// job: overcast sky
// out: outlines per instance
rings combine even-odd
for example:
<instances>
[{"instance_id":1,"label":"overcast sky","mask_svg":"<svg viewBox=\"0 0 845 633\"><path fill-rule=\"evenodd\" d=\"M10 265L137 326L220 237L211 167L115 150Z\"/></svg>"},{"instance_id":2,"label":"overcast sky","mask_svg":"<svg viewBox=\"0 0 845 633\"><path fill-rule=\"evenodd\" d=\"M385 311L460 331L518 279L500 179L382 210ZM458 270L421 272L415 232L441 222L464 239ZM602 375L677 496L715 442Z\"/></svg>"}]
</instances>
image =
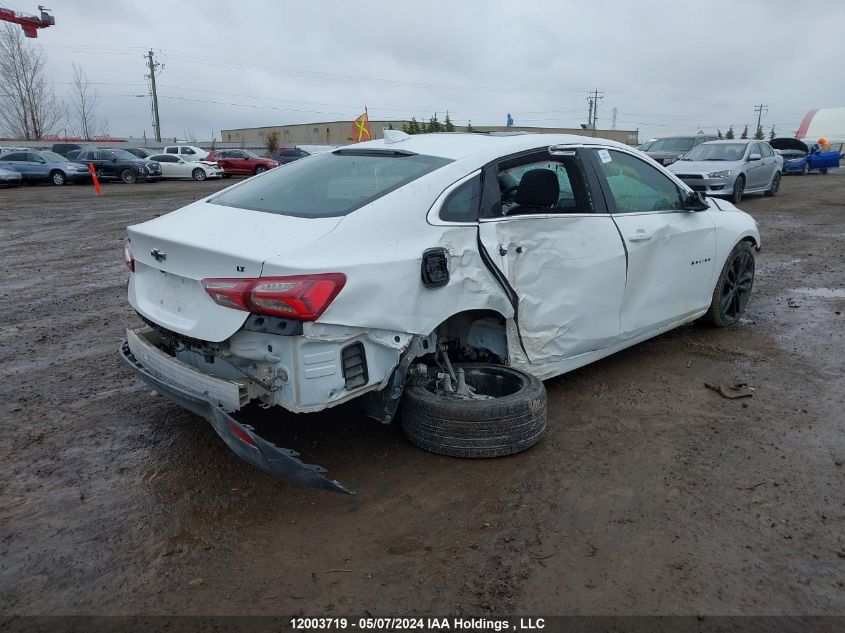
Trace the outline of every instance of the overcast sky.
<instances>
[{"instance_id":1,"label":"overcast sky","mask_svg":"<svg viewBox=\"0 0 845 633\"><path fill-rule=\"evenodd\" d=\"M509 111L518 126L577 126L587 119L587 93L594 88L605 92L599 108L598 127L610 127L615 106L618 129L640 129L640 137L722 129L756 125L754 104L768 104L762 125L792 135L809 108L845 105L842 37L845 32L845 1L831 0L633 1L401 1L199 1L49 0L57 25L40 31L36 43L43 48L57 95L67 95L72 61L82 65L99 92L102 111L114 136L152 134L149 99L146 95L144 52L150 47L165 66L158 79L163 135L209 140L223 129L354 118L367 106L372 119L429 118L435 110L441 119L447 108L456 124L503 125ZM0 0L0 5L36 13L35 1Z\"/></svg>"}]
</instances>

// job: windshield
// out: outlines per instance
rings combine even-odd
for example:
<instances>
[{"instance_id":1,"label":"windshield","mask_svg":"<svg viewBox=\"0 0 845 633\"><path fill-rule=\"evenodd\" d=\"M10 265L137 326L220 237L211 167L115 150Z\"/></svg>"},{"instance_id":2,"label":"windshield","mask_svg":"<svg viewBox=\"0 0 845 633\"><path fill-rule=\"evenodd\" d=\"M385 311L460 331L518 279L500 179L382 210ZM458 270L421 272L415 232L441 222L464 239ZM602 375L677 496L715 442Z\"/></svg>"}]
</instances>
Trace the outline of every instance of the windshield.
<instances>
[{"instance_id":1,"label":"windshield","mask_svg":"<svg viewBox=\"0 0 845 633\"><path fill-rule=\"evenodd\" d=\"M685 155L681 160L696 161L736 161L741 160L746 150L747 144L743 143L705 143L698 146Z\"/></svg>"},{"instance_id":2,"label":"windshield","mask_svg":"<svg viewBox=\"0 0 845 633\"><path fill-rule=\"evenodd\" d=\"M291 163L283 169L273 170L259 178L251 179L210 199L210 203L298 217L328 217L345 215L418 178L450 162L448 159L420 155L383 152L345 150L334 153L324 153Z\"/></svg>"},{"instance_id":3,"label":"windshield","mask_svg":"<svg viewBox=\"0 0 845 633\"><path fill-rule=\"evenodd\" d=\"M681 138L669 138L657 139L647 150L651 152L662 151L688 151L693 147L694 139L690 137L685 137Z\"/></svg>"},{"instance_id":4,"label":"windshield","mask_svg":"<svg viewBox=\"0 0 845 633\"><path fill-rule=\"evenodd\" d=\"M125 150L117 149L108 150L117 158L123 160L140 160L137 156Z\"/></svg>"},{"instance_id":5,"label":"windshield","mask_svg":"<svg viewBox=\"0 0 845 633\"><path fill-rule=\"evenodd\" d=\"M68 159L56 153L49 151L44 151L39 154L48 162L54 163L63 162L70 162Z\"/></svg>"},{"instance_id":6,"label":"windshield","mask_svg":"<svg viewBox=\"0 0 845 633\"><path fill-rule=\"evenodd\" d=\"M639 145L637 149L641 151L647 151L653 146L657 139L651 139Z\"/></svg>"}]
</instances>

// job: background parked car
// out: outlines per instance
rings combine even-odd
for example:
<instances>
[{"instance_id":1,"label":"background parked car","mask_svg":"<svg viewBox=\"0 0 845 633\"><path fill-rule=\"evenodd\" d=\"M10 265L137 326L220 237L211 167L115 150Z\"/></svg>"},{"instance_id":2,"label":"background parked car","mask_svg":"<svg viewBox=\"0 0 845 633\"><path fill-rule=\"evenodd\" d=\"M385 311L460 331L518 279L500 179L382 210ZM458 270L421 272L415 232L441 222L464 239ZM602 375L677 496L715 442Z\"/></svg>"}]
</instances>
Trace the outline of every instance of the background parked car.
<instances>
[{"instance_id":1,"label":"background parked car","mask_svg":"<svg viewBox=\"0 0 845 633\"><path fill-rule=\"evenodd\" d=\"M286 164L311 155L311 153L301 148L295 147L293 148L284 148L278 149L270 154L268 157L280 164Z\"/></svg>"},{"instance_id":2,"label":"background parked car","mask_svg":"<svg viewBox=\"0 0 845 633\"><path fill-rule=\"evenodd\" d=\"M660 164L666 166L673 163L694 147L702 143L710 141L717 140L717 136L699 134L701 135L666 137L656 139L646 151L646 154Z\"/></svg>"},{"instance_id":3,"label":"background parked car","mask_svg":"<svg viewBox=\"0 0 845 633\"><path fill-rule=\"evenodd\" d=\"M80 151L73 160L84 165L93 164L97 173L98 178L106 180L121 180L126 183L131 184L141 181L152 181L161 178L161 170L157 163L142 160L126 151L118 149L95 149Z\"/></svg>"},{"instance_id":4,"label":"background parked car","mask_svg":"<svg viewBox=\"0 0 845 633\"><path fill-rule=\"evenodd\" d=\"M146 148L125 148L125 152L126 151L142 159L146 159L153 155L157 154L159 152L157 150L153 150Z\"/></svg>"},{"instance_id":5,"label":"background parked car","mask_svg":"<svg viewBox=\"0 0 845 633\"><path fill-rule=\"evenodd\" d=\"M13 152L0 156L0 168L9 169L20 173L24 182L35 182L46 181L56 185L63 185L69 182L90 180L89 168L70 161L65 157L50 151L29 152Z\"/></svg>"},{"instance_id":6,"label":"background parked car","mask_svg":"<svg viewBox=\"0 0 845 633\"><path fill-rule=\"evenodd\" d=\"M223 168L216 163L209 161L191 161L172 154L158 154L150 157L150 160L157 162L161 168L162 176L167 179L174 178L191 178L195 180L200 181L210 178L215 178L222 177L224 173Z\"/></svg>"},{"instance_id":7,"label":"background parked car","mask_svg":"<svg viewBox=\"0 0 845 633\"><path fill-rule=\"evenodd\" d=\"M31 148L25 147L0 147L0 156L6 153L17 152L21 152L32 151Z\"/></svg>"},{"instance_id":8,"label":"background parked car","mask_svg":"<svg viewBox=\"0 0 845 633\"><path fill-rule=\"evenodd\" d=\"M171 146L166 146L162 153L171 154L175 154L184 159L190 161L203 160L207 158L209 152L196 146L186 145L175 145Z\"/></svg>"},{"instance_id":9,"label":"background parked car","mask_svg":"<svg viewBox=\"0 0 845 633\"><path fill-rule=\"evenodd\" d=\"M771 196L776 194L779 189L784 158L776 154L768 142L749 139L740 140L718 140L700 144L670 166L669 170L695 191L706 193L707 195L728 197L736 205L746 193L764 193Z\"/></svg>"},{"instance_id":10,"label":"background parked car","mask_svg":"<svg viewBox=\"0 0 845 633\"><path fill-rule=\"evenodd\" d=\"M52 145L51 151L62 156L67 156L68 152L73 150L96 149L95 145L91 143L56 143Z\"/></svg>"},{"instance_id":11,"label":"background parked car","mask_svg":"<svg viewBox=\"0 0 845 633\"><path fill-rule=\"evenodd\" d=\"M256 175L279 166L279 162L269 158L259 156L248 150L240 149L232 149L228 150L212 150L205 160L216 162L224 169L224 177L228 177L232 175Z\"/></svg>"},{"instance_id":12,"label":"background parked car","mask_svg":"<svg viewBox=\"0 0 845 633\"><path fill-rule=\"evenodd\" d=\"M829 169L839 167L840 156L838 151L822 152L817 142L811 146L801 140L791 137L773 139L770 143L774 150L783 157L783 172L789 174L800 174L805 175L812 170L817 170L823 173L827 173Z\"/></svg>"},{"instance_id":13,"label":"background parked car","mask_svg":"<svg viewBox=\"0 0 845 633\"><path fill-rule=\"evenodd\" d=\"M19 172L4 168L0 168L0 187L11 187L18 186L22 181L22 176Z\"/></svg>"}]
</instances>

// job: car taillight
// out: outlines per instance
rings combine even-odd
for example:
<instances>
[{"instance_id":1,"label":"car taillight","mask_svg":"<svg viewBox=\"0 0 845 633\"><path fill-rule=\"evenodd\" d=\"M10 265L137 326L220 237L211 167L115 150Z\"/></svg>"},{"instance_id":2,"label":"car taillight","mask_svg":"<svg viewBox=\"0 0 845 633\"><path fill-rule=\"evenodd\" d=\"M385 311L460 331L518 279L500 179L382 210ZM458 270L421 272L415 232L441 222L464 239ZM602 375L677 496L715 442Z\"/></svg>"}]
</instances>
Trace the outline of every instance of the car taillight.
<instances>
[{"instance_id":1,"label":"car taillight","mask_svg":"<svg viewBox=\"0 0 845 633\"><path fill-rule=\"evenodd\" d=\"M124 260L127 266L131 272L135 273L135 261L132 249L131 247L131 243L127 241L124 248Z\"/></svg>"},{"instance_id":2,"label":"car taillight","mask_svg":"<svg viewBox=\"0 0 845 633\"><path fill-rule=\"evenodd\" d=\"M340 273L326 273L322 274L239 279L235 278L210 278L202 280L202 287L217 304L233 309L306 321L313 321L320 317L345 285L346 277Z\"/></svg>"}]
</instances>

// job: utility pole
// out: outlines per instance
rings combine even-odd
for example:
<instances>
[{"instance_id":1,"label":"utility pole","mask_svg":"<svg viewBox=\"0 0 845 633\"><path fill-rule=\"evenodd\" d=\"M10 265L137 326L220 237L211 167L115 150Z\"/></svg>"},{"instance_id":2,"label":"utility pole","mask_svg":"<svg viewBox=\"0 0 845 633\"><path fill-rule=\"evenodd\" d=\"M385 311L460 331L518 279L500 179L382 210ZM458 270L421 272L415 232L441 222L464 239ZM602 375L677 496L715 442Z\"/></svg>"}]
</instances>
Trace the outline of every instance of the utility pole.
<instances>
[{"instance_id":1,"label":"utility pole","mask_svg":"<svg viewBox=\"0 0 845 633\"><path fill-rule=\"evenodd\" d=\"M145 77L149 78L151 83L151 96L152 102L153 124L155 133L156 141L161 143L161 133L158 104L156 86L156 73L159 69L163 69L163 65L155 61L152 49L144 56L147 60L147 66L150 74Z\"/></svg>"},{"instance_id":2,"label":"utility pole","mask_svg":"<svg viewBox=\"0 0 845 633\"><path fill-rule=\"evenodd\" d=\"M612 111L613 112L611 129L616 131L617 127L617 123L618 107L614 107Z\"/></svg>"},{"instance_id":3,"label":"utility pole","mask_svg":"<svg viewBox=\"0 0 845 633\"><path fill-rule=\"evenodd\" d=\"M591 128L593 132L592 136L595 136L598 110L599 100L604 98L604 91L593 90L590 98L592 105L592 117Z\"/></svg>"},{"instance_id":4,"label":"utility pole","mask_svg":"<svg viewBox=\"0 0 845 633\"><path fill-rule=\"evenodd\" d=\"M592 130L593 124L593 102L592 97L588 97L588 117L587 128Z\"/></svg>"},{"instance_id":5,"label":"utility pole","mask_svg":"<svg viewBox=\"0 0 845 633\"><path fill-rule=\"evenodd\" d=\"M753 107L758 116L757 130L761 130L761 120L762 114L765 109L766 113L768 108L767 104L760 104ZM755 132L756 135L756 129Z\"/></svg>"}]
</instances>

